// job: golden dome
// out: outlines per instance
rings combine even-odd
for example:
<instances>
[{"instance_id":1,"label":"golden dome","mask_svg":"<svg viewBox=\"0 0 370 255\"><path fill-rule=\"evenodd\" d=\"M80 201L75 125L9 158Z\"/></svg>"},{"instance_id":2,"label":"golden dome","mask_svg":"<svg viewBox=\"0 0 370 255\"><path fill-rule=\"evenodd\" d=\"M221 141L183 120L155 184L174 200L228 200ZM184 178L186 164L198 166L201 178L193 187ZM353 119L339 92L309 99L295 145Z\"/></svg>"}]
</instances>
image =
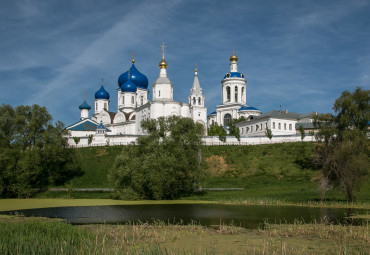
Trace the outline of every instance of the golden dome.
<instances>
[{"instance_id":1,"label":"golden dome","mask_svg":"<svg viewBox=\"0 0 370 255\"><path fill-rule=\"evenodd\" d=\"M238 57L234 54L236 53L234 51L232 56L230 56L229 60L230 58L230 62L237 62L238 61Z\"/></svg>"},{"instance_id":2,"label":"golden dome","mask_svg":"<svg viewBox=\"0 0 370 255\"><path fill-rule=\"evenodd\" d=\"M162 58L161 63L160 61L159 66L161 69L164 68L166 69L168 65L164 58Z\"/></svg>"}]
</instances>

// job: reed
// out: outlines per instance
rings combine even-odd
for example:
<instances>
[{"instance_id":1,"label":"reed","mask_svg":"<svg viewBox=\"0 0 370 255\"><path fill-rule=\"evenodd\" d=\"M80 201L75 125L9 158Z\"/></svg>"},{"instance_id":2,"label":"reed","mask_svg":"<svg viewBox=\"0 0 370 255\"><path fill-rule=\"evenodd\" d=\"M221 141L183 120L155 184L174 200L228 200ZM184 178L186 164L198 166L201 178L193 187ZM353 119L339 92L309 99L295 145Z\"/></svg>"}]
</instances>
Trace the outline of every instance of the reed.
<instances>
[{"instance_id":1,"label":"reed","mask_svg":"<svg viewBox=\"0 0 370 255\"><path fill-rule=\"evenodd\" d=\"M326 219L310 224L297 220L294 224L271 224L267 221L263 222L260 228L255 230L249 230L221 222L216 226L207 227L198 225L196 221L186 225L154 220L147 222L133 222L122 225L87 225L73 226L56 219L32 218L13 216L0 216L0 254L136 254L319 254L367 254L370 249L369 224L367 223L359 226L334 224Z\"/></svg>"}]
</instances>

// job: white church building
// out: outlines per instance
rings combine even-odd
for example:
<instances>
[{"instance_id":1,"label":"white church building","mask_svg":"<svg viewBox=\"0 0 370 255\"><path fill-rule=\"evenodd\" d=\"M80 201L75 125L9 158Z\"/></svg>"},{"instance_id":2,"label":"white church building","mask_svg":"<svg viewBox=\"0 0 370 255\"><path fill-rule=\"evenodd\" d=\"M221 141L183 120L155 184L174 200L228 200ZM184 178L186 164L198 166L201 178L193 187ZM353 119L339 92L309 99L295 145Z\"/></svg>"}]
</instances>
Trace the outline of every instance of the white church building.
<instances>
[{"instance_id":1,"label":"white church building","mask_svg":"<svg viewBox=\"0 0 370 255\"><path fill-rule=\"evenodd\" d=\"M195 75L192 88L190 89L189 102L181 102L173 100L174 91L174 87L167 75L167 63L164 56L164 45L162 45L162 59L159 64L160 71L159 76L154 83L152 87L152 101L149 100L148 80L146 76L136 69L134 57L132 60L132 65L129 70L121 74L118 79L118 86L117 91L118 103L116 111L111 111L110 100L110 95L104 87L102 80L100 89L95 93L94 112L91 118L89 118L89 112L91 108L85 100L79 107L81 111L81 115L80 121L66 128L69 132L69 137L87 137L90 135L96 136L97 132L97 126L104 127L106 131L104 134L106 138L113 137L117 140L117 136L125 137L143 135L143 131L141 128L141 121L148 118L155 119L174 115L184 117L191 118L197 123L201 123L206 129L207 125L207 109L205 106L205 99L199 82L197 69L195 69Z\"/></svg>"},{"instance_id":2,"label":"white church building","mask_svg":"<svg viewBox=\"0 0 370 255\"><path fill-rule=\"evenodd\" d=\"M145 119L156 119L173 115L190 118L195 122L204 125L205 129L214 123L227 128L231 120L244 117L244 121L236 124L240 131L241 139L247 141L261 141L266 138L266 129L271 129L274 137L281 136L280 141L296 140L298 125L303 125L306 130L313 130L312 118L315 112L303 114L284 111L271 111L263 114L260 110L246 103L247 85L246 75L238 71L238 58L234 52L230 58L230 69L223 78L221 82L221 91L222 99L221 104L216 106L216 110L207 116L207 109L205 105L205 98L198 77L198 72L196 67L193 82L187 102L181 102L173 100L174 86L167 76L167 64L164 54L164 43L162 49L162 58L159 64L159 76L152 86L152 99L149 99L148 78L136 68L134 58L132 58L132 66L118 77L117 100L117 107L114 112L110 103L110 95L104 87L102 79L101 88L95 93L94 110L90 119L89 114L91 108L85 100L79 107L81 113L80 121L65 128L69 131L69 143L75 146L74 137L81 138L81 145L88 145L88 136L92 137L91 144L128 144L135 141L139 135L144 135L140 122ZM217 137L204 137L205 144L212 144L219 141ZM285 138L291 135L291 139Z\"/></svg>"}]
</instances>

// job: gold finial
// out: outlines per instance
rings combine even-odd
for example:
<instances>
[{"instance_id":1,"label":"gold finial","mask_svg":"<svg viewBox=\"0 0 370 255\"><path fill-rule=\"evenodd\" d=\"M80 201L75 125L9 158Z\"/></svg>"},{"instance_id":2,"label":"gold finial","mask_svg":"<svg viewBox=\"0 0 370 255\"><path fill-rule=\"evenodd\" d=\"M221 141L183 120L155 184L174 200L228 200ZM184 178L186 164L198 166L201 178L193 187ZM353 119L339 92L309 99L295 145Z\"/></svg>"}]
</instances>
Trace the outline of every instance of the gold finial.
<instances>
[{"instance_id":1,"label":"gold finial","mask_svg":"<svg viewBox=\"0 0 370 255\"><path fill-rule=\"evenodd\" d=\"M197 72L197 63L195 63L195 72Z\"/></svg>"},{"instance_id":2,"label":"gold finial","mask_svg":"<svg viewBox=\"0 0 370 255\"><path fill-rule=\"evenodd\" d=\"M101 84L103 87L104 78L102 78Z\"/></svg>"},{"instance_id":3,"label":"gold finial","mask_svg":"<svg viewBox=\"0 0 370 255\"><path fill-rule=\"evenodd\" d=\"M164 68L166 69L168 65L167 64L167 63L164 58L164 51L165 47L167 47L164 43L164 41L162 45L161 44L162 50L162 59L160 63L159 62L159 66L161 69Z\"/></svg>"},{"instance_id":4,"label":"gold finial","mask_svg":"<svg viewBox=\"0 0 370 255\"><path fill-rule=\"evenodd\" d=\"M87 93L88 92L84 91L84 100L86 100L86 97Z\"/></svg>"},{"instance_id":5,"label":"gold finial","mask_svg":"<svg viewBox=\"0 0 370 255\"><path fill-rule=\"evenodd\" d=\"M132 52L132 63L135 63L135 59L134 58L135 54L136 53Z\"/></svg>"},{"instance_id":6,"label":"gold finial","mask_svg":"<svg viewBox=\"0 0 370 255\"><path fill-rule=\"evenodd\" d=\"M233 54L234 55L230 56L229 60L230 58L230 62L232 62L236 63L238 61L238 57L236 56L234 51L233 50Z\"/></svg>"}]
</instances>

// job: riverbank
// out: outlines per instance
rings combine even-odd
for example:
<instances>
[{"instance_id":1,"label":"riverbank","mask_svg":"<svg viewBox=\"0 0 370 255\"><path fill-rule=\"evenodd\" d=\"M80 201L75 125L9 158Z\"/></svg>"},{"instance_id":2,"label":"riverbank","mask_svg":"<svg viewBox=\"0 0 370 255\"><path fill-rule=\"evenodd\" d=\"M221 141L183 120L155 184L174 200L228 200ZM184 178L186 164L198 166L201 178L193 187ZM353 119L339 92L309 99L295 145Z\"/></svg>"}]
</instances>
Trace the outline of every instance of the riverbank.
<instances>
[{"instance_id":1,"label":"riverbank","mask_svg":"<svg viewBox=\"0 0 370 255\"><path fill-rule=\"evenodd\" d=\"M0 199L0 211L7 211L42 208L60 207L83 206L94 206L117 205L149 205L172 204L218 204L216 203L224 204L247 205L276 206L289 206L306 207L329 208L343 208L366 209L370 209L370 203L359 203L337 202L317 202L295 203L290 203L285 201L256 199L250 200L245 200L233 201L229 200L221 201L188 200L163 200L159 201L153 200L126 201L109 199L52 199L49 198L45 199Z\"/></svg>"},{"instance_id":2,"label":"riverbank","mask_svg":"<svg viewBox=\"0 0 370 255\"><path fill-rule=\"evenodd\" d=\"M202 146L203 169L207 174L207 178L200 183L203 188L242 188L242 191L208 191L178 198L186 200L221 201L236 201L263 200L281 201L292 204L305 204L314 202L321 203L347 203L344 193L336 189L329 189L324 192L320 189L321 171L312 165L312 157L315 143L304 142L272 144L253 146ZM91 188L113 188L108 179L108 173L116 157L123 150L125 146L109 146L105 147L93 147L76 149L81 158L83 175L72 180L64 187L70 191L60 192L46 192L39 194L37 198L92 198L107 199L116 197L114 193L106 192L73 192L72 189ZM370 178L366 179L355 193L357 203L370 203Z\"/></svg>"},{"instance_id":3,"label":"riverbank","mask_svg":"<svg viewBox=\"0 0 370 255\"><path fill-rule=\"evenodd\" d=\"M169 225L159 221L122 225L90 225L74 226L61 222L57 219L31 218L8 216L0 216L0 254L6 254L10 253L27 254L35 253L40 254L51 254L56 253L77 254L253 254L315 254L319 253L326 254L367 254L370 249L369 224L365 224L361 226L341 225L334 225L324 221L313 224L307 224L298 221L294 224L271 224L265 221L257 230L250 230L231 225L222 224L206 227L194 224L186 225Z\"/></svg>"}]
</instances>

